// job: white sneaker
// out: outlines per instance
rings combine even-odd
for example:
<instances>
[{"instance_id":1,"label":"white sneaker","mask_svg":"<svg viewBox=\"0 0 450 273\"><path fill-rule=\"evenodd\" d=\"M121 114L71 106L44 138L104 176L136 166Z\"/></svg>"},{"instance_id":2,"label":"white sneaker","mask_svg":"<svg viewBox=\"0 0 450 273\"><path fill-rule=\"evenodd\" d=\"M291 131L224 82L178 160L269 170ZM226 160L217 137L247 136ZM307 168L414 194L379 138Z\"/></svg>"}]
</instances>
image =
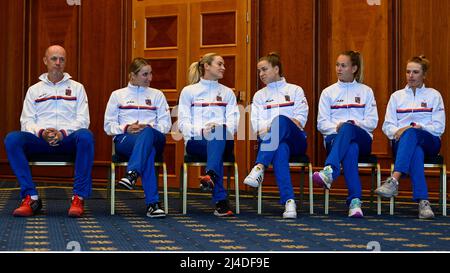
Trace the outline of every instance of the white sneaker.
<instances>
[{"instance_id":1,"label":"white sneaker","mask_svg":"<svg viewBox=\"0 0 450 273\"><path fill-rule=\"evenodd\" d=\"M283 214L283 218L288 219L293 219L297 218L297 216L295 200L291 199L290 199L286 202L285 206L285 210Z\"/></svg>"},{"instance_id":2,"label":"white sneaker","mask_svg":"<svg viewBox=\"0 0 450 273\"><path fill-rule=\"evenodd\" d=\"M430 202L427 200L421 200L419 203L419 218L422 219L431 219L435 217L430 205Z\"/></svg>"},{"instance_id":3,"label":"white sneaker","mask_svg":"<svg viewBox=\"0 0 450 273\"><path fill-rule=\"evenodd\" d=\"M251 171L245 179L243 183L251 187L257 188L258 187L262 184L264 177L264 169L259 167L258 165L255 165L252 169Z\"/></svg>"}]
</instances>

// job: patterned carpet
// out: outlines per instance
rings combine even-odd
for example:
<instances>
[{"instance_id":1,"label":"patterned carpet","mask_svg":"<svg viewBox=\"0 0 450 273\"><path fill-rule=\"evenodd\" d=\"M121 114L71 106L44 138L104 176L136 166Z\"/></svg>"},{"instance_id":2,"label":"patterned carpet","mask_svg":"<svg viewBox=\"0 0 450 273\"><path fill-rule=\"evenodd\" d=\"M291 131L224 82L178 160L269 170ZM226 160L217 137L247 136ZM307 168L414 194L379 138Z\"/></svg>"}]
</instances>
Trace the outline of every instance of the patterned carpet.
<instances>
[{"instance_id":1,"label":"patterned carpet","mask_svg":"<svg viewBox=\"0 0 450 273\"><path fill-rule=\"evenodd\" d=\"M348 219L343 197L331 197L329 216L323 215L323 199L320 195L315 196L315 215L309 216L307 203L300 208L298 218L294 220L285 220L281 218L283 208L279 205L276 197L264 197L263 215L256 215L256 200L249 195L241 197L241 215L220 219L214 216L210 199L207 195L191 194L188 200L188 214L183 216L180 212L178 193L172 192L169 196L169 215L162 219L150 219L144 215L143 191L128 192L124 191L117 191L116 216L109 215L109 206L106 199L106 189L95 189L92 198L86 201L86 216L80 219L73 219L66 217L72 189L65 187L39 187L39 193L44 202L43 213L31 218L15 218L10 215L18 204L19 188L7 188L4 183L0 183L0 251L65 251L70 250L93 251L271 251L366 251L370 249L379 249L383 251L450 251L450 218L439 216L437 205L433 205L437 217L433 220L420 220L416 218L417 204L401 202L397 204L395 216L386 215L388 211L388 203L383 203L383 216L377 216L374 208L370 209L367 202L362 206L366 217L362 219Z\"/></svg>"}]
</instances>

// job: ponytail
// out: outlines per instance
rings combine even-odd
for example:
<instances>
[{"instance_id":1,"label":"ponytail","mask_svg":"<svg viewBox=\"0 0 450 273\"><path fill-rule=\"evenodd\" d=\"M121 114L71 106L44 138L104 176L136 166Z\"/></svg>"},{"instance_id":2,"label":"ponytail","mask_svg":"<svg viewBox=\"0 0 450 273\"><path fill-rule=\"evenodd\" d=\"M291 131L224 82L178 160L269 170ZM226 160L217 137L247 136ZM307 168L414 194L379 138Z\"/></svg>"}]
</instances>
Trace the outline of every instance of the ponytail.
<instances>
[{"instance_id":1,"label":"ponytail","mask_svg":"<svg viewBox=\"0 0 450 273\"><path fill-rule=\"evenodd\" d=\"M193 62L190 66L188 72L188 81L191 85L199 82L201 77L205 75L205 70L204 66L206 63L210 65L211 65L215 57L220 55L213 53L208 53L201 57L201 59L197 62Z\"/></svg>"},{"instance_id":2,"label":"ponytail","mask_svg":"<svg viewBox=\"0 0 450 273\"><path fill-rule=\"evenodd\" d=\"M364 78L363 71L364 67L362 55L357 51L344 51L346 52L342 52L340 55L348 56L350 58L352 66L357 66L357 70L354 74L354 77L357 82L362 83Z\"/></svg>"}]
</instances>

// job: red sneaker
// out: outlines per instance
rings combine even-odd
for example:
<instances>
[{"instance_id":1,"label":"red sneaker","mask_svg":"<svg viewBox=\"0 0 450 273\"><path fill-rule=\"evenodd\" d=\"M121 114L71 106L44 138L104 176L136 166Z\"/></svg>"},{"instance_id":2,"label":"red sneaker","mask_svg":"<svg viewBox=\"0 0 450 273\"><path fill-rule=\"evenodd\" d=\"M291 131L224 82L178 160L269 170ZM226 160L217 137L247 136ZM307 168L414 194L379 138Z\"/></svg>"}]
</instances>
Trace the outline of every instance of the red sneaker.
<instances>
[{"instance_id":1,"label":"red sneaker","mask_svg":"<svg viewBox=\"0 0 450 273\"><path fill-rule=\"evenodd\" d=\"M30 195L28 195L23 199L22 200L21 205L16 209L14 210L13 215L13 216L18 217L29 217L35 215L42 207L42 202L40 199L36 200L32 200Z\"/></svg>"},{"instance_id":2,"label":"red sneaker","mask_svg":"<svg viewBox=\"0 0 450 273\"><path fill-rule=\"evenodd\" d=\"M68 216L77 218L81 217L84 211L83 205L84 207L84 201L79 198L78 195L73 195L71 206L68 212Z\"/></svg>"}]
</instances>

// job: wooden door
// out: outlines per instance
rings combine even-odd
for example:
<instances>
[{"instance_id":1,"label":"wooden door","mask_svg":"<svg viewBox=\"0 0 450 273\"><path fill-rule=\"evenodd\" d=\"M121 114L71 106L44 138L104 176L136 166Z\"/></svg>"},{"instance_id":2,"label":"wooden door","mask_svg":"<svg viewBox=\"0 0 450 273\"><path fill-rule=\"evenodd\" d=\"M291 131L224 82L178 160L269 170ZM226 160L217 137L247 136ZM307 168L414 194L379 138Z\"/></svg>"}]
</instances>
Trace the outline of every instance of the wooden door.
<instances>
[{"instance_id":1,"label":"wooden door","mask_svg":"<svg viewBox=\"0 0 450 273\"><path fill-rule=\"evenodd\" d=\"M237 95L238 103L246 103L247 99L248 79L248 41L247 34L248 16L247 9L248 1L236 0L166 0L163 5L159 0L133 0L133 57L141 56L151 61L154 76L151 86L163 91L172 110L177 105L180 92L187 83L187 73L189 65L193 62L199 60L202 55L211 52L216 52L224 57L226 69L225 76L221 83L233 89ZM165 149L165 159L168 165L169 179L169 186L178 186L178 182L180 167L183 161L184 145L181 134L173 132L167 138L167 143ZM237 158L241 177L247 173L246 135L248 127L245 123L245 112L241 111L240 134L235 144L235 153L239 151ZM191 173L189 187L198 187L198 180L193 178L201 174L197 169ZM176 114L172 111L174 131L176 130Z\"/></svg>"}]
</instances>

